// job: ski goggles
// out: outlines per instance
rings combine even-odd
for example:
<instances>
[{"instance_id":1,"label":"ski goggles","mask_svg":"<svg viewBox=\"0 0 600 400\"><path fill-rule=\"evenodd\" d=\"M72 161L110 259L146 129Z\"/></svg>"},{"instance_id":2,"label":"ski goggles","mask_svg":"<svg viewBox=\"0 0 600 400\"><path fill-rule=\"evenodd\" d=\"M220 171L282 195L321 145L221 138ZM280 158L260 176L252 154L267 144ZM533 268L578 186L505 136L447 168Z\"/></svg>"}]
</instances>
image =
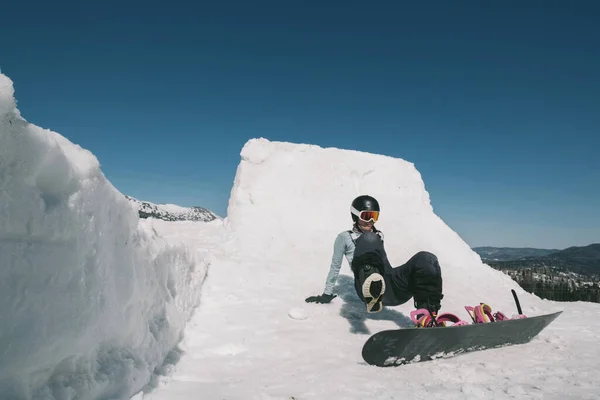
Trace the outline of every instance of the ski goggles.
<instances>
[{"instance_id":1,"label":"ski goggles","mask_svg":"<svg viewBox=\"0 0 600 400\"><path fill-rule=\"evenodd\" d=\"M377 222L377 221L379 217L379 211L370 211L366 210L360 211L353 207L351 207L351 213L356 216L361 220L365 222Z\"/></svg>"}]
</instances>

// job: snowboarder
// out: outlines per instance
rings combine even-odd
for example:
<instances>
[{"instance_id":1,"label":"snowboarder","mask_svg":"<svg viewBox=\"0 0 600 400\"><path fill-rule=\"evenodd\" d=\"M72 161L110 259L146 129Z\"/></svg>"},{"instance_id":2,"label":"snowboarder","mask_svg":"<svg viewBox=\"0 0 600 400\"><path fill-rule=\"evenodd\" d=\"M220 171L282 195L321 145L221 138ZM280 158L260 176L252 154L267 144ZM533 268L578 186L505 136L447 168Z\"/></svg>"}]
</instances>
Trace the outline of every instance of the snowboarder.
<instances>
[{"instance_id":1,"label":"snowboarder","mask_svg":"<svg viewBox=\"0 0 600 400\"><path fill-rule=\"evenodd\" d=\"M374 227L380 216L380 207L378 202L373 196L363 195L353 200L350 208L353 225L352 229L339 233L335 240L333 255L323 294L306 298L305 302L328 303L338 295L333 294L333 289L338 277L344 255L354 275L354 285L357 294L366 305L367 312L380 312L384 305L391 306L403 304L412 298L417 309L424 308L436 313L441 307L440 302L443 297L441 269L437 257L432 253L425 251L418 252L403 265L393 268L389 262L384 247L384 234Z\"/></svg>"}]
</instances>

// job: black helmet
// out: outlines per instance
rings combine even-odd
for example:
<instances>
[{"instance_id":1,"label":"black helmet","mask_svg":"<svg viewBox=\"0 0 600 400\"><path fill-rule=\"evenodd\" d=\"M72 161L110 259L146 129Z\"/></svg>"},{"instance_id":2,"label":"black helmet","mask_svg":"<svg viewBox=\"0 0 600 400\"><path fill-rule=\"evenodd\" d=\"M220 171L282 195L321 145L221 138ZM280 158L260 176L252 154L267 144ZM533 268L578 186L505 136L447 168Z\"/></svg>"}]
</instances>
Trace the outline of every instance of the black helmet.
<instances>
[{"instance_id":1,"label":"black helmet","mask_svg":"<svg viewBox=\"0 0 600 400\"><path fill-rule=\"evenodd\" d=\"M377 221L379 216L380 208L378 201L373 197L368 195L361 195L353 200L351 204L351 214L352 220L356 223L359 218L365 221L370 221L372 218L373 222Z\"/></svg>"}]
</instances>

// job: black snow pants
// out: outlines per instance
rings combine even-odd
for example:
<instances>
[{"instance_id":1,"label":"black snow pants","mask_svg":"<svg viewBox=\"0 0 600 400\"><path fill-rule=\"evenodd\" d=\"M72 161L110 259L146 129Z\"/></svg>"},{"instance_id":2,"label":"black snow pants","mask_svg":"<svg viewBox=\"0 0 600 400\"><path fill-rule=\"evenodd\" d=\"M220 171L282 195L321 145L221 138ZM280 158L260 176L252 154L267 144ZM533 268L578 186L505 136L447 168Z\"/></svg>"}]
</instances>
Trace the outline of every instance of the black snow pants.
<instances>
[{"instance_id":1,"label":"black snow pants","mask_svg":"<svg viewBox=\"0 0 600 400\"><path fill-rule=\"evenodd\" d=\"M393 268L387 258L382 238L374 232L365 232L355 242L356 246L351 266L355 279L355 288L359 297L364 301L361 288L363 282L360 281L358 273L359 269L366 265L375 266L384 277L386 288L383 298L383 306L393 306L403 304L414 297L415 308L430 308L436 312L441 308L440 303L443 297L443 284L440 265L436 256L428 251L421 251L412 256L405 264Z\"/></svg>"}]
</instances>

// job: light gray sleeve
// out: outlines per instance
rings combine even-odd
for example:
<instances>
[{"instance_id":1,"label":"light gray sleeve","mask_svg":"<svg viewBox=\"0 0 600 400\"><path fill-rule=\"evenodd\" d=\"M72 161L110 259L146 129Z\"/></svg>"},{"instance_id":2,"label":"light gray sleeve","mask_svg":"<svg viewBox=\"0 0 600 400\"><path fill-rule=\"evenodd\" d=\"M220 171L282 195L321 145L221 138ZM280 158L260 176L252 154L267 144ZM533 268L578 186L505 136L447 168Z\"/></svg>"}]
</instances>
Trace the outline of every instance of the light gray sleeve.
<instances>
[{"instance_id":1,"label":"light gray sleeve","mask_svg":"<svg viewBox=\"0 0 600 400\"><path fill-rule=\"evenodd\" d=\"M333 248L333 255L331 261L329 272L327 276L326 281L324 292L326 294L333 294L333 289L336 283L341 267L343 259L346 249L346 241L345 232L342 232L336 237Z\"/></svg>"}]
</instances>

